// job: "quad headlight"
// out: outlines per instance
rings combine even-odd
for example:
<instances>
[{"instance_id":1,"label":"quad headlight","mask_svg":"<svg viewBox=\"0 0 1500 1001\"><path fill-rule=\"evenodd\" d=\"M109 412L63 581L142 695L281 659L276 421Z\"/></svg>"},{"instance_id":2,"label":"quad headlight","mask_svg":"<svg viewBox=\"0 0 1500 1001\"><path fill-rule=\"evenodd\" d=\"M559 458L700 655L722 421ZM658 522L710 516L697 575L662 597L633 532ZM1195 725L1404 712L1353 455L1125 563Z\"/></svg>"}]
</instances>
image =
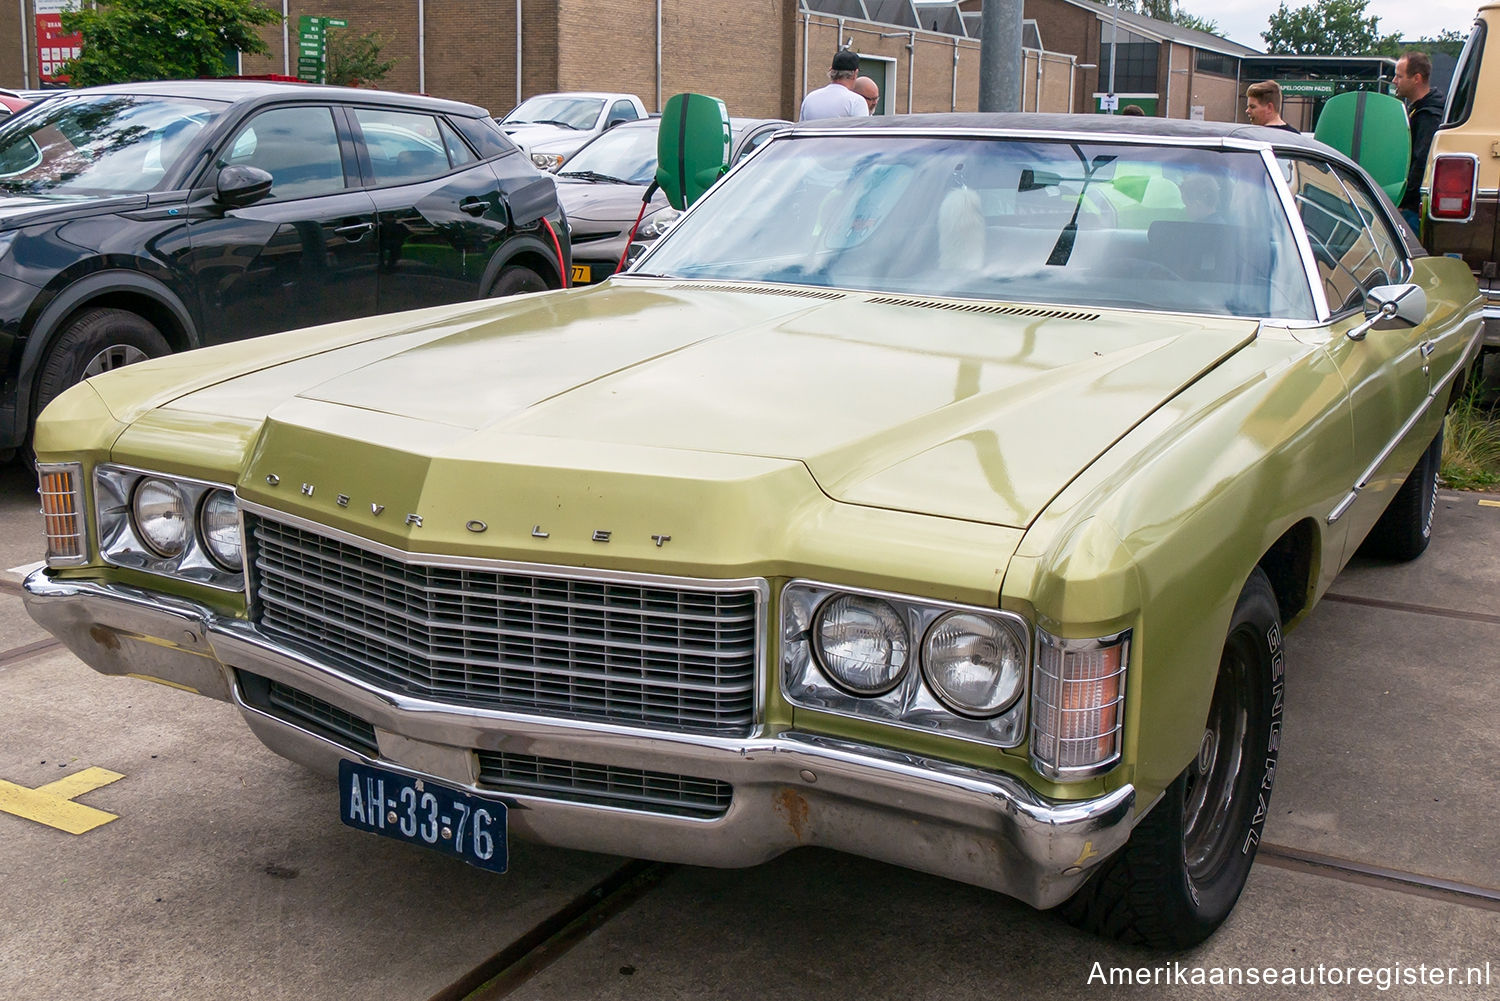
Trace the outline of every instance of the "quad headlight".
<instances>
[{"instance_id":1,"label":"quad headlight","mask_svg":"<svg viewBox=\"0 0 1500 1001\"><path fill-rule=\"evenodd\" d=\"M833 680L856 695L868 696L881 694L893 688L906 672L910 639L905 623L891 605L877 598L846 594L831 599L818 610L814 644L820 662Z\"/></svg>"},{"instance_id":2,"label":"quad headlight","mask_svg":"<svg viewBox=\"0 0 1500 1001\"><path fill-rule=\"evenodd\" d=\"M180 557L186 548L191 534L191 524L186 500L180 488L170 481L152 477L140 479L132 493L131 512L132 522L137 534L147 547L158 556L169 559Z\"/></svg>"},{"instance_id":3,"label":"quad headlight","mask_svg":"<svg viewBox=\"0 0 1500 1001\"><path fill-rule=\"evenodd\" d=\"M1025 691L1030 653L1030 629L1021 617L1001 610L961 606L906 596L794 580L782 592L782 688L792 705L1007 746L1017 746L1025 739Z\"/></svg>"},{"instance_id":4,"label":"quad headlight","mask_svg":"<svg viewBox=\"0 0 1500 1001\"><path fill-rule=\"evenodd\" d=\"M233 488L210 482L105 464L94 471L95 498L99 553L106 563L194 581L226 589L242 589L243 541Z\"/></svg>"},{"instance_id":5,"label":"quad headlight","mask_svg":"<svg viewBox=\"0 0 1500 1001\"><path fill-rule=\"evenodd\" d=\"M1022 691L1027 657L1026 638L1012 623L989 616L965 612L954 612L943 616L929 628L923 650L923 667L926 680L940 700L957 712L980 717L990 716L1002 711L1014 703Z\"/></svg>"}]
</instances>

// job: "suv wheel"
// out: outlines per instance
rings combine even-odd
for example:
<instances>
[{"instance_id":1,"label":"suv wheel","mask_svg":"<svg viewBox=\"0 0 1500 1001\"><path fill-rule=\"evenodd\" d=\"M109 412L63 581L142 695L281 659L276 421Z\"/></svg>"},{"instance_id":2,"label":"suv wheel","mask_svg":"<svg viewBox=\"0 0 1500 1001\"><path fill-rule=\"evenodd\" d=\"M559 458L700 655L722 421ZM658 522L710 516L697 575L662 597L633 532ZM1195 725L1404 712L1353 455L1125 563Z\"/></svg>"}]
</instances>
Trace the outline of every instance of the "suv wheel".
<instances>
[{"instance_id":1,"label":"suv wheel","mask_svg":"<svg viewBox=\"0 0 1500 1001\"><path fill-rule=\"evenodd\" d=\"M500 297L529 292L546 291L549 287L541 276L532 269L518 265L503 268L487 292L486 297Z\"/></svg>"},{"instance_id":2,"label":"suv wheel","mask_svg":"<svg viewBox=\"0 0 1500 1001\"><path fill-rule=\"evenodd\" d=\"M92 376L140 361L170 353L170 345L155 326L135 313L115 308L99 308L83 313L67 326L48 350L41 368L32 419L53 399L74 384Z\"/></svg>"}]
</instances>

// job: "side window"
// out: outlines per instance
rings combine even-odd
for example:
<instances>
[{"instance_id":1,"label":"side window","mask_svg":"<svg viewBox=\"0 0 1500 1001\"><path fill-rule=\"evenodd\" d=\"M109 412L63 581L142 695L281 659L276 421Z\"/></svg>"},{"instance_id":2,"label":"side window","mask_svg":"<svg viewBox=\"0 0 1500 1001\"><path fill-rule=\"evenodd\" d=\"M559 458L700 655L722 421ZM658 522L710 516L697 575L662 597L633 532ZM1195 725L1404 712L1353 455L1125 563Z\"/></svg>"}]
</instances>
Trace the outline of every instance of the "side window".
<instances>
[{"instance_id":1,"label":"side window","mask_svg":"<svg viewBox=\"0 0 1500 1001\"><path fill-rule=\"evenodd\" d=\"M331 109L327 107L291 107L268 110L253 117L231 141L228 154L220 161L222 165L250 165L266 170L275 179L269 197L289 199L327 194L342 190L345 186L340 147Z\"/></svg>"},{"instance_id":2,"label":"side window","mask_svg":"<svg viewBox=\"0 0 1500 1001\"><path fill-rule=\"evenodd\" d=\"M454 129L445 121L439 118L439 125L447 155L451 165L456 167L476 162L477 158Z\"/></svg>"},{"instance_id":3,"label":"side window","mask_svg":"<svg viewBox=\"0 0 1500 1001\"><path fill-rule=\"evenodd\" d=\"M1460 56L1460 63L1455 72L1442 127L1461 124L1467 121L1471 112L1478 87L1480 70L1486 35L1486 24L1481 20L1475 24L1473 31Z\"/></svg>"},{"instance_id":4,"label":"side window","mask_svg":"<svg viewBox=\"0 0 1500 1001\"><path fill-rule=\"evenodd\" d=\"M637 120L640 117L636 111L634 106L630 101L618 100L612 106L607 119L608 125Z\"/></svg>"},{"instance_id":5,"label":"side window","mask_svg":"<svg viewBox=\"0 0 1500 1001\"><path fill-rule=\"evenodd\" d=\"M1393 231L1385 216L1363 182L1346 170L1335 169L1351 199L1365 220L1375 254L1384 273L1386 283L1401 281L1406 277L1406 260L1400 237Z\"/></svg>"},{"instance_id":6,"label":"side window","mask_svg":"<svg viewBox=\"0 0 1500 1001\"><path fill-rule=\"evenodd\" d=\"M501 130L493 118L473 119L456 116L452 123L469 141L479 152L481 160L516 152L517 148Z\"/></svg>"},{"instance_id":7,"label":"side window","mask_svg":"<svg viewBox=\"0 0 1500 1001\"><path fill-rule=\"evenodd\" d=\"M436 117L426 114L355 108L353 112L362 132L376 183L382 185L408 183L424 180L446 173L451 167Z\"/></svg>"},{"instance_id":8,"label":"side window","mask_svg":"<svg viewBox=\"0 0 1500 1001\"><path fill-rule=\"evenodd\" d=\"M1316 161L1284 158L1281 162L1287 174L1297 208L1310 241L1329 306L1334 314L1362 306L1367 288L1389 281L1375 239L1366 223L1365 215L1356 206L1330 165Z\"/></svg>"}]
</instances>

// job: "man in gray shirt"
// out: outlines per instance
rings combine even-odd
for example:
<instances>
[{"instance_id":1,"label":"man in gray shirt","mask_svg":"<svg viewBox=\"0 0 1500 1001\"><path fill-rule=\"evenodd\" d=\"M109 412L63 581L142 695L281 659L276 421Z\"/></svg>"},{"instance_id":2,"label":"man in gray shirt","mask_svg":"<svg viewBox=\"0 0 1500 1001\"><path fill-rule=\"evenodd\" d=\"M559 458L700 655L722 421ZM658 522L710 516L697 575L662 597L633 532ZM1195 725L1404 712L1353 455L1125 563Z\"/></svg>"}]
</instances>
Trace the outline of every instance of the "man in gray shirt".
<instances>
[{"instance_id":1,"label":"man in gray shirt","mask_svg":"<svg viewBox=\"0 0 1500 1001\"><path fill-rule=\"evenodd\" d=\"M841 49L834 57L829 74L830 84L807 94L802 103L798 121L807 121L824 118L868 116L869 110L865 99L854 91L854 82L858 76L859 62L858 55L851 50Z\"/></svg>"}]
</instances>

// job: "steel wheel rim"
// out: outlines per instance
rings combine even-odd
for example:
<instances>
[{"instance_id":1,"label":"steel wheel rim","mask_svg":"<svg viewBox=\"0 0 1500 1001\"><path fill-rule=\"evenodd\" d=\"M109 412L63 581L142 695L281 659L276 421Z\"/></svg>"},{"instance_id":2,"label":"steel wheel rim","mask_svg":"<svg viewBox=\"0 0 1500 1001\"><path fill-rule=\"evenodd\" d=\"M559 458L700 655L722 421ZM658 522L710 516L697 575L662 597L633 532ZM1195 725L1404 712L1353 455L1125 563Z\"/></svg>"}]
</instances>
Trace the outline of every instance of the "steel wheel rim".
<instances>
[{"instance_id":1,"label":"steel wheel rim","mask_svg":"<svg viewBox=\"0 0 1500 1001\"><path fill-rule=\"evenodd\" d=\"M87 378L148 359L148 355L138 347L125 344L115 344L105 348L92 357L82 371L82 378Z\"/></svg>"},{"instance_id":2,"label":"steel wheel rim","mask_svg":"<svg viewBox=\"0 0 1500 1001\"><path fill-rule=\"evenodd\" d=\"M1247 765L1247 743L1250 727L1250 709L1238 695L1249 688L1256 659L1253 639L1240 632L1226 647L1212 701L1205 734L1197 757L1188 769L1183 808L1184 856L1188 873L1196 882L1210 879L1232 855L1233 841L1238 841L1238 820L1248 791L1241 788Z\"/></svg>"}]
</instances>

